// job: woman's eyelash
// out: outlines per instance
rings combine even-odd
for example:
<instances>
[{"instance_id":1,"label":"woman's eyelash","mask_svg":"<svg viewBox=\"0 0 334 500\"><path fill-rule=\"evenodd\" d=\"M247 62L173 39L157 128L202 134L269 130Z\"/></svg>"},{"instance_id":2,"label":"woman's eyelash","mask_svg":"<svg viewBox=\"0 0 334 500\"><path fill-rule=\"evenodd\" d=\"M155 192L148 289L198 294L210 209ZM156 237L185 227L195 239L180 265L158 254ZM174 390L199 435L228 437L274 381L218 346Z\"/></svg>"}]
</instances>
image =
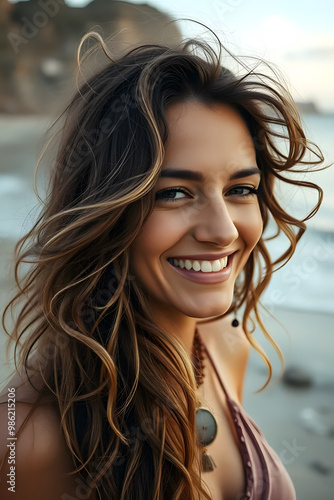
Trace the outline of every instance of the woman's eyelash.
<instances>
[{"instance_id":1,"label":"woman's eyelash","mask_svg":"<svg viewBox=\"0 0 334 500\"><path fill-rule=\"evenodd\" d=\"M180 193L180 192L189 196L189 194L182 188L169 188L160 191L155 194L155 199L165 202L170 201L174 202L185 198L173 198L166 195L169 193ZM238 196L245 197L257 195L261 194L261 189L257 189L251 186L237 186L232 188L227 192L227 196L232 196L231 192L239 190ZM249 191L245 194L241 194L240 190L246 190Z\"/></svg>"},{"instance_id":2,"label":"woman's eyelash","mask_svg":"<svg viewBox=\"0 0 334 500\"><path fill-rule=\"evenodd\" d=\"M156 200L167 201L177 201L181 198L173 198L165 197L164 195L169 192L174 193L180 192L187 195L189 194L183 189L181 188L169 188L160 191L156 193L155 198Z\"/></svg>"},{"instance_id":3,"label":"woman's eyelash","mask_svg":"<svg viewBox=\"0 0 334 500\"><path fill-rule=\"evenodd\" d=\"M238 193L237 195L244 197L261 194L261 188L257 188L250 186L237 186L232 188L227 192L230 193L231 191L242 190L248 190L248 193L246 194L242 194ZM231 196L231 194L228 194L226 195Z\"/></svg>"}]
</instances>

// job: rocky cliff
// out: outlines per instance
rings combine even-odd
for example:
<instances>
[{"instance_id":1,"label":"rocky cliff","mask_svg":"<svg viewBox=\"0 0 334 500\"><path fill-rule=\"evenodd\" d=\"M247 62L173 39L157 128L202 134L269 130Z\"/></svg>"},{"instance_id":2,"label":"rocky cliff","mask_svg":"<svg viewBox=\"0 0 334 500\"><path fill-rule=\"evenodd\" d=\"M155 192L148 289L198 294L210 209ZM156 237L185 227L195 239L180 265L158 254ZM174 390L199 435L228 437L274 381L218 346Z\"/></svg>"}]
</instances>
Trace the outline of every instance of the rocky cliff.
<instances>
[{"instance_id":1,"label":"rocky cliff","mask_svg":"<svg viewBox=\"0 0 334 500\"><path fill-rule=\"evenodd\" d=\"M90 30L98 31L105 38L112 36L109 45L112 55L116 55L135 44L145 42L160 42L168 44L178 42L181 37L177 27L168 16L145 4L140 5L114 0L94 0L86 6L81 8L70 7L62 0L37 0L21 1L13 4L5 0L0 0L0 113L49 113L58 109L61 105L62 100L67 99L75 87L75 79L77 68L76 53L81 37Z\"/></svg>"}]
</instances>

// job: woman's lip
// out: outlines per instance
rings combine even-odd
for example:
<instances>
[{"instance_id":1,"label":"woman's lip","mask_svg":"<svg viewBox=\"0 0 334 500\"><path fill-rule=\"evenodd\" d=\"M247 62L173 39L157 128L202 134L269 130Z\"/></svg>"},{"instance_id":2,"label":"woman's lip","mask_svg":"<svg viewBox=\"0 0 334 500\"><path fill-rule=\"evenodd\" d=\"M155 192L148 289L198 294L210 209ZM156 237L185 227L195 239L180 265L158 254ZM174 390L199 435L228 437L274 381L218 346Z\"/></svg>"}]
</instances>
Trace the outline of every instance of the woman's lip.
<instances>
[{"instance_id":1,"label":"woman's lip","mask_svg":"<svg viewBox=\"0 0 334 500\"><path fill-rule=\"evenodd\" d=\"M229 277L231 273L233 260L234 256L236 252L229 256L228 265L223 269L221 271L205 273L200 271L182 269L172 264L167 260L168 264L177 272L183 276L191 281L206 284L211 284L220 283L226 281Z\"/></svg>"},{"instance_id":2,"label":"woman's lip","mask_svg":"<svg viewBox=\"0 0 334 500\"><path fill-rule=\"evenodd\" d=\"M234 255L232 254L236 252L224 252L226 253L221 253L216 255L214 254L200 254L188 256L176 256L168 257L172 259L193 260L205 260L212 261L220 259L229 256Z\"/></svg>"}]
</instances>

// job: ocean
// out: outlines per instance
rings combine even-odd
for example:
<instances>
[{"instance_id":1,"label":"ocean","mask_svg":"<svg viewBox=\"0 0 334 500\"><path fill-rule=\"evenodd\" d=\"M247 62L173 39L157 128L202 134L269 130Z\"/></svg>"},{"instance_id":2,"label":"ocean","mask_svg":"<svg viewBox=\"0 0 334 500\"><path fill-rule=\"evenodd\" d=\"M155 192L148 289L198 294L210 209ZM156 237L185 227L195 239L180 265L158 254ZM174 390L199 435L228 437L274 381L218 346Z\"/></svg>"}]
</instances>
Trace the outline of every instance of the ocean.
<instances>
[{"instance_id":1,"label":"ocean","mask_svg":"<svg viewBox=\"0 0 334 500\"><path fill-rule=\"evenodd\" d=\"M333 166L324 170L300 175L296 178L310 181L319 185L324 191L323 202L317 214L307 222L307 229L299 242L292 258L284 267L273 274L272 280L261 301L269 311L274 313L276 307L328 313L334 313L334 139L334 114L303 115L303 120L308 138L317 144L323 153L325 160L322 166L333 164ZM317 199L313 191L309 189L297 189L284 186L281 194L287 207L286 211L295 216L305 216L313 207ZM287 240L285 236L281 235L272 242L268 242L268 246L272 254L278 256L287 248Z\"/></svg>"}]
</instances>

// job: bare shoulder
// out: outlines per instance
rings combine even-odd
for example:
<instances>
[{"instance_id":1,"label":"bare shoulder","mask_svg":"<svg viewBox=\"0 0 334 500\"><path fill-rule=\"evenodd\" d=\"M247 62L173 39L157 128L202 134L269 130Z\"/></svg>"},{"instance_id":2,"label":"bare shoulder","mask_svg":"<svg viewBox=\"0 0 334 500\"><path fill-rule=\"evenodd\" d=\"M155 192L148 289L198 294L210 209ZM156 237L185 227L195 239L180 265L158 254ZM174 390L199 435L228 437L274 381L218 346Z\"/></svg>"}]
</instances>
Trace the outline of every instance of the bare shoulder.
<instances>
[{"instance_id":1,"label":"bare shoulder","mask_svg":"<svg viewBox=\"0 0 334 500\"><path fill-rule=\"evenodd\" d=\"M30 403L16 402L15 407L15 439L8 435L8 406L3 403L0 407L0 425L5 432L1 432L0 447L1 462L0 479L0 490L2 499L12 498L13 490L7 489L12 485L8 481L12 476L16 500L31 498L35 500L41 500L46 498L50 500L71 499L70 494L75 492L75 483L74 476L66 477L66 473L75 469L71 456L60 427L60 418L55 408L49 404L41 404L35 407ZM26 423L22 428L22 425L27 417Z\"/></svg>"},{"instance_id":2,"label":"bare shoulder","mask_svg":"<svg viewBox=\"0 0 334 500\"><path fill-rule=\"evenodd\" d=\"M30 457L30 464L32 458L39 458L43 460L43 463L54 460L60 450L60 439L61 435L60 426L60 420L55 410L49 405L39 405L35 409L31 403L21 402L16 402L15 407L8 410L6 405L1 405L1 412L0 412L2 428L6 429L9 415L10 422L14 424L15 429L14 434L16 437L16 450L17 460L24 459ZM3 439L9 436L2 436L1 443L1 456L6 449ZM27 417L27 422L22 426Z\"/></svg>"},{"instance_id":3,"label":"bare shoulder","mask_svg":"<svg viewBox=\"0 0 334 500\"><path fill-rule=\"evenodd\" d=\"M250 344L240 323L237 327L232 326L233 316L229 315L214 321L207 323L203 323L200 330L202 337L207 343L208 347L215 351L216 356L221 362L221 368L225 374L225 381L230 389L230 393L237 397L241 404L244 380L248 362L250 348Z\"/></svg>"}]
</instances>

